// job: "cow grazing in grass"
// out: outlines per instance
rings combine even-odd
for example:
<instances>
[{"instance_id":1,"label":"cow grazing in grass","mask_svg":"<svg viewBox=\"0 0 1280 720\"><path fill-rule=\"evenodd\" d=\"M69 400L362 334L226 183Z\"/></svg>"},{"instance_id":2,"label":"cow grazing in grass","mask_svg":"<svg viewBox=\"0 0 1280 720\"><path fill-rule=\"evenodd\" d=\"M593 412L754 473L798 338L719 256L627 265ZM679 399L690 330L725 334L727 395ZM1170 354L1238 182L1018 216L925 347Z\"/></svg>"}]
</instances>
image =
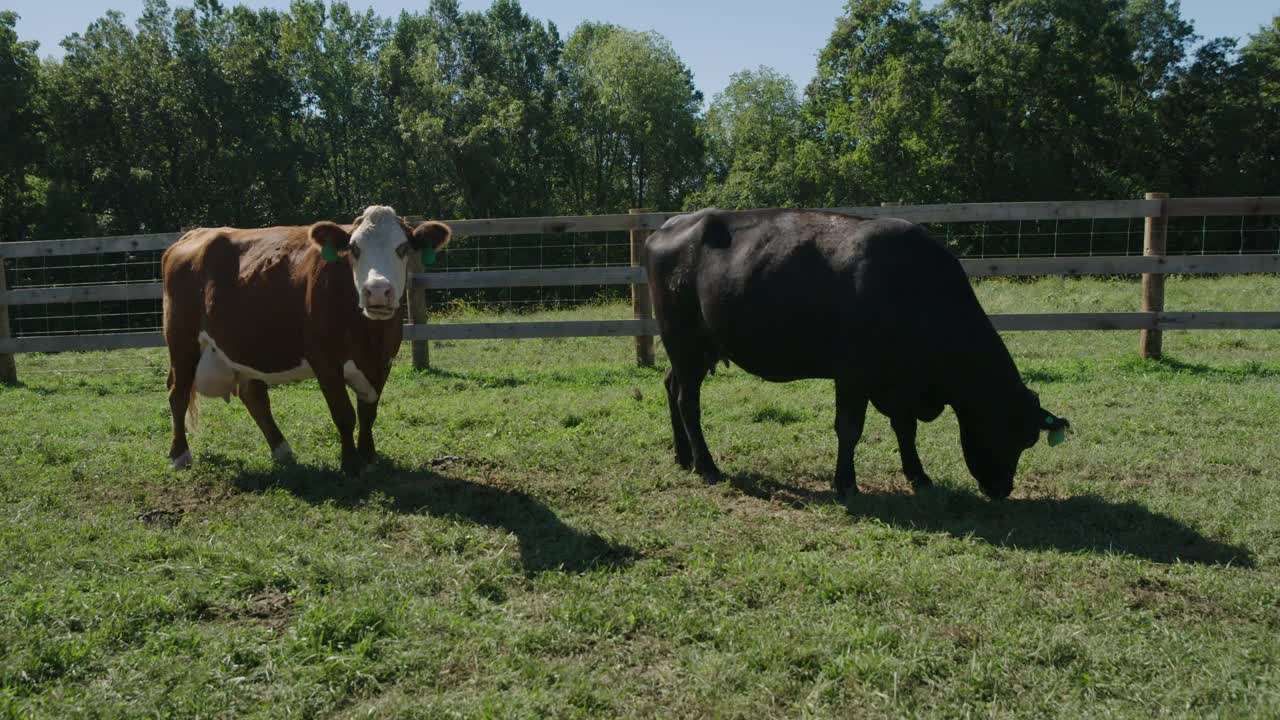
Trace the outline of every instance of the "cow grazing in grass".
<instances>
[{"instance_id":1,"label":"cow grazing in grass","mask_svg":"<svg viewBox=\"0 0 1280 720\"><path fill-rule=\"evenodd\" d=\"M176 469L192 464L185 431L189 411L193 420L197 394L228 399L237 394L267 439L273 456L283 462L294 455L271 414L267 386L315 377L340 435L342 470L355 475L376 456L372 430L381 393L402 340L401 299L408 284L408 260L412 252L434 253L448 242L451 228L435 221L410 226L389 207L372 206L347 227L324 221L308 226L255 229L207 228L190 231L164 253L162 261L164 333L170 356L169 401L174 420L170 457ZM355 391L358 410L353 411L346 387ZM358 444L351 439L359 418Z\"/></svg>"},{"instance_id":2,"label":"cow grazing in grass","mask_svg":"<svg viewBox=\"0 0 1280 720\"><path fill-rule=\"evenodd\" d=\"M666 382L677 463L698 472L710 484L721 477L707 447L700 422L700 386L719 360L730 361L764 379L781 382L805 378L835 379L838 450L834 482L837 493L857 492L853 452L861 436L868 401L892 421L906 478L918 487L931 484L915 447L917 421L932 421L950 404L958 418L964 459L983 491L993 499L1009 495L1019 458L1047 430L1052 444L1059 442L1068 423L1041 408L1037 395L1025 386L1007 350L978 301L958 260L917 225L894 219L869 220L825 212L778 210L731 212L706 210L673 218L647 240L647 272L661 336L672 364Z\"/></svg>"}]
</instances>

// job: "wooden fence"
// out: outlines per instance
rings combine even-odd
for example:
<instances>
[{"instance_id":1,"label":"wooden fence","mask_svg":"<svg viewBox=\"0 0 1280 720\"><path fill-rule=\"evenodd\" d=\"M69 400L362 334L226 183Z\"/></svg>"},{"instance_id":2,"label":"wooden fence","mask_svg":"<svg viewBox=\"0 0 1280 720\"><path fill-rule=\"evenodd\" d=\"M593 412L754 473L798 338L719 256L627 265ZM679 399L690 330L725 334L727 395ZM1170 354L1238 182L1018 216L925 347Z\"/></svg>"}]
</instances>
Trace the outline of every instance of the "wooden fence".
<instances>
[{"instance_id":1,"label":"wooden fence","mask_svg":"<svg viewBox=\"0 0 1280 720\"><path fill-rule=\"evenodd\" d=\"M630 231L632 266L425 273L415 267L409 294L410 323L404 337L413 344L414 367L429 367L428 340L618 336L635 338L638 364L653 364L653 337L657 333L643 267L643 245L648 234L676 214L636 210L620 215L465 220L449 221L457 236L483 236ZM1163 312L1163 278L1169 274L1217 274L1280 273L1280 254L1165 256L1167 222L1170 217L1280 216L1280 197L1206 198L1171 198L1153 192L1140 200L999 203L833 208L833 212L868 217L893 216L922 223L1145 218L1144 256L1023 258L963 258L961 262L971 277L1028 276L1143 275L1141 312L992 315L992 321L999 330L1141 330L1140 351L1145 358L1160 355L1160 332L1167 329L1280 329L1280 306L1276 312ZM531 287L568 285L631 285L634 319L593 321L470 323L428 323L426 296L427 289ZM160 332L51 336L10 337L8 305L152 299L161 298L160 282L6 289L0 271L0 382L16 382L14 353L107 350L163 346ZM181 237L181 233L158 234L0 244L0 264L4 259L161 250Z\"/></svg>"}]
</instances>

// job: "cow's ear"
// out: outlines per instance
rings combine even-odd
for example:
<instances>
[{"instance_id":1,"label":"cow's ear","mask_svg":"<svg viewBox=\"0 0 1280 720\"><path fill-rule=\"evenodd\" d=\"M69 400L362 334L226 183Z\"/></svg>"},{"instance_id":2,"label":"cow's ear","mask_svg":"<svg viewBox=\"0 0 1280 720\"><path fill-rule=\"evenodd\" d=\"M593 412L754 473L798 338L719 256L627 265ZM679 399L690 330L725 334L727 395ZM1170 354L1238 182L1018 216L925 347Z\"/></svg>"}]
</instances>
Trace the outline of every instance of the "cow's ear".
<instances>
[{"instance_id":1,"label":"cow's ear","mask_svg":"<svg viewBox=\"0 0 1280 720\"><path fill-rule=\"evenodd\" d=\"M332 222L324 221L312 225L309 231L310 239L326 252L338 252L346 249L350 243L351 235L340 226Z\"/></svg>"},{"instance_id":2,"label":"cow's ear","mask_svg":"<svg viewBox=\"0 0 1280 720\"><path fill-rule=\"evenodd\" d=\"M452 232L450 227L443 223L435 221L426 221L417 225L410 234L411 245L418 250L441 251L450 240Z\"/></svg>"}]
</instances>

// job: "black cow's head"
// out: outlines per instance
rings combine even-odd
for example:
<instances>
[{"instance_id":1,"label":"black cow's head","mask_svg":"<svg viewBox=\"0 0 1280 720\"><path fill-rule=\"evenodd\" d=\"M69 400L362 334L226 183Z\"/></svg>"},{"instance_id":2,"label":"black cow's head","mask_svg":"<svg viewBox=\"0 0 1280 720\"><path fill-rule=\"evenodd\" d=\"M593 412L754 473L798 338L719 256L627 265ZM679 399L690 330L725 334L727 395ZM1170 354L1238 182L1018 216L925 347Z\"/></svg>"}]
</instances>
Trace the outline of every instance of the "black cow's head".
<instances>
[{"instance_id":1,"label":"black cow's head","mask_svg":"<svg viewBox=\"0 0 1280 720\"><path fill-rule=\"evenodd\" d=\"M966 463L984 493L994 499L1003 499L1012 492L1014 478L1022 452L1036 444L1042 431L1049 433L1050 444L1057 445L1070 424L1066 419L1057 417L1041 407L1036 393L1022 386L1016 396L1003 402L994 402L965 417L960 418L961 443Z\"/></svg>"}]
</instances>

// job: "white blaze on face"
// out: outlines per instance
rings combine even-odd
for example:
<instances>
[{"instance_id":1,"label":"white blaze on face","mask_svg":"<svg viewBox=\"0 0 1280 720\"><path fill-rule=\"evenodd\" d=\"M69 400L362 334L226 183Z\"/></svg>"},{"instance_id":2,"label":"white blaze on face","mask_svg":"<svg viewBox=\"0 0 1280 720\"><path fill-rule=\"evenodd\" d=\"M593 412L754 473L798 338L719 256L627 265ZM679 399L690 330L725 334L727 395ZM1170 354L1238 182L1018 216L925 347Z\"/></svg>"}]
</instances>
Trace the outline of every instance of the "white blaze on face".
<instances>
[{"instance_id":1,"label":"white blaze on face","mask_svg":"<svg viewBox=\"0 0 1280 720\"><path fill-rule=\"evenodd\" d=\"M364 314L372 319L388 319L394 314L406 289L408 256L412 249L402 221L392 208L384 206L370 206L363 213L352 233L350 244L355 284L359 295L359 304Z\"/></svg>"}]
</instances>

